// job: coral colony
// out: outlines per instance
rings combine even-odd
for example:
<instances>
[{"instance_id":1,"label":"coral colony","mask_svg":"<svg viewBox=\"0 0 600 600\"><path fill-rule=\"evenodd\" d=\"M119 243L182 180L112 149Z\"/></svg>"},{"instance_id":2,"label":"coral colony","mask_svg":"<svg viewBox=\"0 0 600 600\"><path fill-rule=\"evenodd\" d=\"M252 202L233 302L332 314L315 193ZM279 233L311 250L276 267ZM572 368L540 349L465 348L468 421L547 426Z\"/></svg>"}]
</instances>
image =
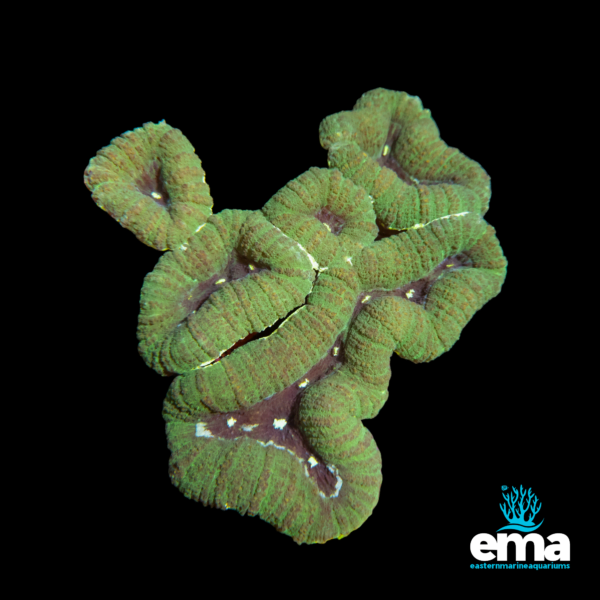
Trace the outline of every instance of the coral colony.
<instances>
[{"instance_id":1,"label":"coral colony","mask_svg":"<svg viewBox=\"0 0 600 600\"><path fill-rule=\"evenodd\" d=\"M430 361L451 348L474 313L500 292L507 265L493 228L483 220L491 196L490 179L480 165L440 140L438 128L418 97L378 88L363 95L353 109L326 117L320 127L320 143L328 152L328 168L312 168L285 185L258 211L225 209L212 216L212 201L201 162L183 133L162 122L126 132L96 154L85 171L84 180L96 203L144 243L165 252L145 279L141 293L138 333L139 351L148 365L162 375L174 377L164 404L172 481L186 496L210 506L257 515L300 543L316 543L346 536L365 522L377 503L382 480L380 451L361 420L375 417L387 399L391 352L416 363Z\"/></svg>"}]
</instances>

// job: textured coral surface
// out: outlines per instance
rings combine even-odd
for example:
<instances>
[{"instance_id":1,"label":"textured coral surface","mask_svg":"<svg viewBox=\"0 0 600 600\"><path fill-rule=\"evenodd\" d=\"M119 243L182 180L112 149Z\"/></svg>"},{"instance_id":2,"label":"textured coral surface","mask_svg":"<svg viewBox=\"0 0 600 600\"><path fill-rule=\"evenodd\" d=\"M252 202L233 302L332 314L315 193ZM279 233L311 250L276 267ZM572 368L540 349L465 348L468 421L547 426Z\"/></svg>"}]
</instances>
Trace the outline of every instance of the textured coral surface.
<instances>
[{"instance_id":1,"label":"textured coral surface","mask_svg":"<svg viewBox=\"0 0 600 600\"><path fill-rule=\"evenodd\" d=\"M478 163L466 157L456 149L448 147L439 137L439 131L428 110L423 109L420 99L404 93L379 88L364 94L357 102L353 110L337 113L324 119L320 127L321 145L328 150L328 165L336 168L366 190L374 200L374 208L381 226L394 230L406 229L417 223L426 223L448 214L470 211L483 215L487 210L491 194L489 177Z\"/></svg>"},{"instance_id":2,"label":"textured coral surface","mask_svg":"<svg viewBox=\"0 0 600 600\"><path fill-rule=\"evenodd\" d=\"M391 353L414 362L429 362L452 347L475 312L500 292L507 266L493 228L483 218L491 195L488 175L480 166L440 140L438 129L418 98L380 88L364 94L353 110L329 116L320 125L321 144L327 149L330 168L312 168L284 186L258 211L224 209L211 217L212 202L199 160L181 132L162 122L124 133L92 159L83 177L96 202L145 243L165 252L143 283L138 331L139 351L146 363L162 375L174 377L164 403L171 480L185 495L204 504L260 517L302 544L345 537L367 520L377 503L382 480L380 451L362 420L375 417L387 399Z\"/></svg>"},{"instance_id":3,"label":"textured coral surface","mask_svg":"<svg viewBox=\"0 0 600 600\"><path fill-rule=\"evenodd\" d=\"M110 145L100 150L90 162L84 174L84 181L97 205L104 209L123 226L132 231L140 241L159 250L172 248L185 241L198 226L205 223L212 210L212 200L201 163L189 142L178 129L171 128L164 121L158 124L147 123L141 128L126 132L113 140Z\"/></svg>"}]
</instances>

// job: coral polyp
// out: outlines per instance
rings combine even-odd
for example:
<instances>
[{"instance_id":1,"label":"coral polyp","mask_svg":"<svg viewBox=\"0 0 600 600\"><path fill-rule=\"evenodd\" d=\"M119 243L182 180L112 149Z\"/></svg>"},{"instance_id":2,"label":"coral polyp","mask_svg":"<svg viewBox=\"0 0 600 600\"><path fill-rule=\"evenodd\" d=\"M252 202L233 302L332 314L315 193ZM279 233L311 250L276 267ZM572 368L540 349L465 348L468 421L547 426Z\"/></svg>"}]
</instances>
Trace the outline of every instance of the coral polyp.
<instances>
[{"instance_id":1,"label":"coral polyp","mask_svg":"<svg viewBox=\"0 0 600 600\"><path fill-rule=\"evenodd\" d=\"M140 351L148 364L162 374L182 373L211 364L238 342L265 330L302 303L311 290L315 274L308 255L299 245L266 220L260 212L233 210L225 210L213 216L185 243L162 256L153 272L148 275L142 289L138 333Z\"/></svg>"},{"instance_id":2,"label":"coral polyp","mask_svg":"<svg viewBox=\"0 0 600 600\"><path fill-rule=\"evenodd\" d=\"M399 230L411 227L418 223L427 223L442 216L469 211L484 215L487 211L491 194L490 178L478 163L466 157L456 149L448 147L439 137L439 131L428 110L423 109L420 99L407 94L379 88L366 93L357 102L353 110L334 114L324 119L320 127L321 145L328 150L328 164L340 170L342 174L364 188L372 196L379 223L385 228Z\"/></svg>"},{"instance_id":3,"label":"coral polyp","mask_svg":"<svg viewBox=\"0 0 600 600\"><path fill-rule=\"evenodd\" d=\"M299 242L323 268L336 259L346 256L352 256L374 241L378 233L372 202L365 190L342 176L338 169L324 169L312 168L289 183L272 197L262 209L263 214L286 234Z\"/></svg>"},{"instance_id":4,"label":"coral polyp","mask_svg":"<svg viewBox=\"0 0 600 600\"><path fill-rule=\"evenodd\" d=\"M366 93L352 110L327 117L320 126L321 143L328 151L329 168L312 168L284 186L258 211L225 209L211 216L212 203L199 160L182 133L161 122L125 133L91 160L84 177L95 201L142 241L165 252L143 283L138 329L139 351L146 363L163 376L173 377L163 408L169 449L171 481L188 497L206 505L259 516L299 543L320 543L344 537L362 525L377 505L382 480L381 455L374 438L361 421L377 416L388 397L391 353L413 362L429 362L450 349L476 311L501 291L507 265L493 228L483 219L491 196L489 177L478 164L441 142L437 127L417 97L381 89Z\"/></svg>"},{"instance_id":5,"label":"coral polyp","mask_svg":"<svg viewBox=\"0 0 600 600\"><path fill-rule=\"evenodd\" d=\"M97 205L104 209L123 226L132 231L140 241L159 250L173 248L185 241L198 226L204 223L212 210L212 200L201 163L190 143L179 130L168 126L164 121L158 124L147 123L142 127L125 133L111 141L110 145L100 150L90 162L84 174L84 181Z\"/></svg>"}]
</instances>

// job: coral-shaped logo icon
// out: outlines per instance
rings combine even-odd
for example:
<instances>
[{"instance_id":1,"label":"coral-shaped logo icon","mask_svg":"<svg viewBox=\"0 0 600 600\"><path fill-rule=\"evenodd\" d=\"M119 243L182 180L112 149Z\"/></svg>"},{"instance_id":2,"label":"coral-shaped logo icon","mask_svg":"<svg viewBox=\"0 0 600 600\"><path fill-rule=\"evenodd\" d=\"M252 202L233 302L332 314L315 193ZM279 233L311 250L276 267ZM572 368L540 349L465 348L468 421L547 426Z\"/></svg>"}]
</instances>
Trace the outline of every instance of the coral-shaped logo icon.
<instances>
[{"instance_id":1,"label":"coral-shaped logo icon","mask_svg":"<svg viewBox=\"0 0 600 600\"><path fill-rule=\"evenodd\" d=\"M519 492L513 485L514 496L512 493L506 494L502 494L507 503L500 504L501 510L509 523L510 524L497 530L498 531L509 529L528 532L536 530L543 522L543 520L536 526L533 520L535 516L541 508L541 501L536 510L538 500L536 495L532 494L531 487L526 493L521 484ZM529 510L530 514L528 519L524 518ZM506 490L506 485L501 488ZM523 505L527 502L526 506Z\"/></svg>"}]
</instances>

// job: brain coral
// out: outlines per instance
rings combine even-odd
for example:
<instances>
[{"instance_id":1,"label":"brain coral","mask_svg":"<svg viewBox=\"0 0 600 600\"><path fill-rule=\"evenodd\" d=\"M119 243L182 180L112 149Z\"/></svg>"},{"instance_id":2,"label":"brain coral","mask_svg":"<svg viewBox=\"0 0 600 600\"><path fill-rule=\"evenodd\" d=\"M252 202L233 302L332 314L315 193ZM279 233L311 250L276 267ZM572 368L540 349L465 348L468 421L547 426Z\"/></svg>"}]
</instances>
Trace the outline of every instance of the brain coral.
<instances>
[{"instance_id":1,"label":"brain coral","mask_svg":"<svg viewBox=\"0 0 600 600\"><path fill-rule=\"evenodd\" d=\"M140 241L159 250L171 248L186 240L197 227L205 222L212 209L212 201L199 158L194 153L194 149L180 131L162 122L157 125L149 123L112 140L110 145L100 150L90 162L84 174L84 181L97 205L104 209L123 226L132 231Z\"/></svg>"},{"instance_id":2,"label":"brain coral","mask_svg":"<svg viewBox=\"0 0 600 600\"><path fill-rule=\"evenodd\" d=\"M489 178L480 166L440 141L437 127L417 97L381 89L366 93L352 110L327 117L320 126L321 144L328 150L330 169L311 168L278 191L260 211L224 210L210 217L212 203L198 157L180 132L163 123L145 125L116 139L93 158L84 175L95 201L145 243L166 251L143 283L138 331L139 350L146 363L162 375L174 377L164 403L172 482L187 496L208 505L259 516L300 543L323 542L348 535L368 518L377 503L382 479L380 451L362 420L376 416L388 397L391 352L416 363L430 361L451 348L474 313L501 290L507 266L493 228L482 219L490 200Z\"/></svg>"}]
</instances>

